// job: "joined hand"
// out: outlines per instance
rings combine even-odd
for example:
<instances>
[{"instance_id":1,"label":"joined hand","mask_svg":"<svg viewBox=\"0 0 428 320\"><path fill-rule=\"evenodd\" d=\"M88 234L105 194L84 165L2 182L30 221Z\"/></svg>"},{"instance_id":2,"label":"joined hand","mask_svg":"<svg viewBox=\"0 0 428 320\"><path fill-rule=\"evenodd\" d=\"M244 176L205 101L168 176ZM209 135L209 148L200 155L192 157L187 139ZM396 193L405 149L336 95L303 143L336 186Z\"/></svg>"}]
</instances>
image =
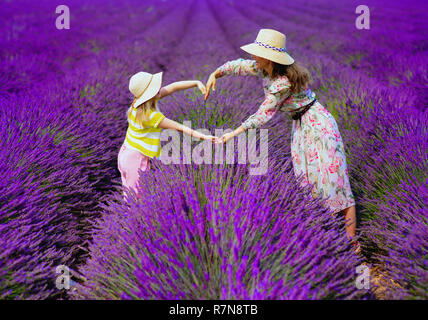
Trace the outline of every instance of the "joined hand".
<instances>
[{"instance_id":1,"label":"joined hand","mask_svg":"<svg viewBox=\"0 0 428 320\"><path fill-rule=\"evenodd\" d=\"M223 135L224 136L218 137L216 138L215 143L218 144L226 143L228 141L232 138L234 137L233 133L227 133Z\"/></svg>"}]
</instances>

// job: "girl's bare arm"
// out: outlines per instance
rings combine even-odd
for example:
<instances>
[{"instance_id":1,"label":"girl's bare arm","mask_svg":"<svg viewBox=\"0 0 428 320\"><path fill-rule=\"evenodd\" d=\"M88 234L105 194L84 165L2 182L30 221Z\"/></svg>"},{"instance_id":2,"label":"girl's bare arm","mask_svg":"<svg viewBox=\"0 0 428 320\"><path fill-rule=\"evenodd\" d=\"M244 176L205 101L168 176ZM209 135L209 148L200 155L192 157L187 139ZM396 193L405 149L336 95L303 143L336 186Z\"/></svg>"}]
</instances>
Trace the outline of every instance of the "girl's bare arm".
<instances>
[{"instance_id":1,"label":"girl's bare arm","mask_svg":"<svg viewBox=\"0 0 428 320\"><path fill-rule=\"evenodd\" d=\"M195 80L190 80L188 81L181 81L175 82L161 88L159 93L158 94L158 99L161 99L177 91L183 90L195 87L198 87L202 94L205 94L205 86L201 81Z\"/></svg>"},{"instance_id":2,"label":"girl's bare arm","mask_svg":"<svg viewBox=\"0 0 428 320\"><path fill-rule=\"evenodd\" d=\"M175 121L167 118L166 117L159 123L158 127L162 128L163 129L171 129L179 131L184 133L190 136L198 138L203 140L207 140L216 141L216 137L212 136L205 135L194 130Z\"/></svg>"}]
</instances>

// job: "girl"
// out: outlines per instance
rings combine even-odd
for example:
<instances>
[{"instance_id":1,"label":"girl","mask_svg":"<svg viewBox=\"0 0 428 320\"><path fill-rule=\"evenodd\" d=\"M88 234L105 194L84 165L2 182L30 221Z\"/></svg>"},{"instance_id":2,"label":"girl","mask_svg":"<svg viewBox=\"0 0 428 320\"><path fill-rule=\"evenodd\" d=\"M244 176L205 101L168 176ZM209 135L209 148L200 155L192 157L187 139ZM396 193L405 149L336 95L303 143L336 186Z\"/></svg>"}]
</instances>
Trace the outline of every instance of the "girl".
<instances>
[{"instance_id":1,"label":"girl","mask_svg":"<svg viewBox=\"0 0 428 320\"><path fill-rule=\"evenodd\" d=\"M128 123L128 127L125 139L118 155L118 168L121 174L121 178L123 187L131 189L138 193L137 187L139 179L139 170L144 171L150 170L150 159L154 157L159 157L161 152L160 138L162 129L173 129L199 139L215 141L215 137L202 134L165 117L159 110L157 105L159 100L177 91L191 88L197 86L200 91L205 94L205 86L199 81L182 81L173 83L161 88L162 78L162 72L153 75L145 72L139 72L131 77L129 85L129 89L134 96L134 99L127 113ZM124 191L125 200L127 197Z\"/></svg>"},{"instance_id":2,"label":"girl","mask_svg":"<svg viewBox=\"0 0 428 320\"><path fill-rule=\"evenodd\" d=\"M285 46L285 35L277 31L269 29L261 29L254 43L246 45L240 48L252 55L253 60L239 59L227 62L210 75L207 84L205 99L207 99L211 88L215 89L216 79L226 75L252 75L262 77L265 96L264 101L257 112L251 116L238 128L230 133L223 135L219 141L224 143L235 136L250 128L256 128L265 124L278 110L291 113L293 121L292 126L292 138L291 153L295 175L305 174L303 183L314 183L312 195L330 199L325 202L334 213L342 212L349 223L346 227L348 237L354 238L356 227L356 214L354 197L350 186L343 143L335 119L315 98L315 93L306 87L312 80L309 71L295 63L293 58L287 54ZM356 252L360 252L360 247L358 241L352 241Z\"/></svg>"}]
</instances>

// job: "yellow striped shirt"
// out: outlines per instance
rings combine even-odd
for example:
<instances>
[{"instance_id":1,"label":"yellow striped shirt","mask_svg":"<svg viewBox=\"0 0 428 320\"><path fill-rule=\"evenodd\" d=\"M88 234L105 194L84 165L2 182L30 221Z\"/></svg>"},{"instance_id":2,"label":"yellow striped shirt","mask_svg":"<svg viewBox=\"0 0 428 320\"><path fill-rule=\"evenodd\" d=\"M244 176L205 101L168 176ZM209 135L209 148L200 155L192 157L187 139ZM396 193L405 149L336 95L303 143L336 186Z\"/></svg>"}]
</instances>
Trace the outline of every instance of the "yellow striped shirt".
<instances>
[{"instance_id":1,"label":"yellow striped shirt","mask_svg":"<svg viewBox=\"0 0 428 320\"><path fill-rule=\"evenodd\" d=\"M137 124L135 119L136 111L133 107L129 115L129 123L125 141L126 145L130 148L139 151L145 155L151 158L160 156L161 150L160 137L162 129L157 127L159 124L165 117L161 112L157 111L151 111L148 117L148 121L144 121L142 126Z\"/></svg>"}]
</instances>

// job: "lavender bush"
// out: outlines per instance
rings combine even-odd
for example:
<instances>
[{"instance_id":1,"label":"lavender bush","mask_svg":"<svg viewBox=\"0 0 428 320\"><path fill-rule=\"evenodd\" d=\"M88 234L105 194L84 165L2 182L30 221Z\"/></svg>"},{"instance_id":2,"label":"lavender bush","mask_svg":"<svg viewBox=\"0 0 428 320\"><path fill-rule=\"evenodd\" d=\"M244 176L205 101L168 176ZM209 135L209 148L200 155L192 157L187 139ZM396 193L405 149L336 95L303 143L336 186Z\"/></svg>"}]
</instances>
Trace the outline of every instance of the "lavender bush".
<instances>
[{"instance_id":1,"label":"lavender bush","mask_svg":"<svg viewBox=\"0 0 428 320\"><path fill-rule=\"evenodd\" d=\"M249 165L188 165L166 166L155 160L153 171L141 178L143 197L124 204L118 187L117 155L126 131L125 112L131 101L127 86L130 75L141 70L152 72L164 71L164 83L186 79L198 79L205 82L209 73L226 61L247 56L238 47L254 40L260 27L277 29L287 34L287 48L292 56L309 68L315 79L312 87L319 99L336 118L345 144L351 184L356 199L364 258L384 273L385 298L400 299L426 299L427 295L427 155L427 118L426 107L427 59L426 20L422 1L393 2L370 1L371 30L356 30L355 23L357 2L347 2L317 0L309 5L302 1L179 1L97 1L72 0L68 2L71 14L71 30L56 30L55 23L57 3L17 1L2 3L0 34L0 227L0 299L86 298L95 299L336 299L369 298L373 296L355 288L355 268L362 260L353 255L344 234L342 217L331 217L320 199L312 199L291 172L289 139L291 122L286 115L277 115L264 127L269 129L269 174L259 177L249 176ZM160 107L167 117L180 121L191 120L193 128L234 128L256 110L263 97L260 80L254 77L227 77L218 81L217 89L206 103L198 92L190 90L165 98ZM68 293L55 288L55 266L64 264L81 273L84 280Z\"/></svg>"},{"instance_id":2,"label":"lavender bush","mask_svg":"<svg viewBox=\"0 0 428 320\"><path fill-rule=\"evenodd\" d=\"M428 283L427 249L428 245L426 236L427 220L426 204L428 199L427 181L420 183L415 180L399 183L396 190L387 193L386 197L377 203L382 215L372 221L366 223L364 227L364 234L367 238L376 248L373 254L372 260L383 266L382 271L383 279L380 284L385 290L385 298L394 299L427 299L428 295L427 289Z\"/></svg>"},{"instance_id":3,"label":"lavender bush","mask_svg":"<svg viewBox=\"0 0 428 320\"><path fill-rule=\"evenodd\" d=\"M360 106L355 105L350 107L354 114L356 123L364 123L366 127L356 127L359 133L358 142L354 131L346 134L351 146L351 160L358 154L360 160L352 162L351 168L354 178L355 191L360 195L363 241L367 254L380 266L387 279L394 280L381 284L387 288L387 298L427 298L427 280L428 272L426 262L428 250L426 241L427 215L427 181L426 174L428 166L426 153L427 147L426 133L427 111L409 110L406 115L399 110L386 112L380 106L367 111Z\"/></svg>"},{"instance_id":4,"label":"lavender bush","mask_svg":"<svg viewBox=\"0 0 428 320\"><path fill-rule=\"evenodd\" d=\"M132 298L137 299L306 299L351 298L358 294L354 282L355 267L360 260L349 248L341 223L327 211L320 201L313 199L307 190L301 190L294 181L290 161L284 166L281 177L272 175L267 179L256 176L240 182L238 178L244 168L233 171L209 166L194 171L209 182L195 186L196 176L189 175L188 168L162 166L142 179L144 186L139 197L133 199L129 205L112 200L106 209L105 218L98 225L94 243L90 248L92 255L87 267L83 268L83 275L90 280L77 288L77 298L100 299Z\"/></svg>"},{"instance_id":5,"label":"lavender bush","mask_svg":"<svg viewBox=\"0 0 428 320\"><path fill-rule=\"evenodd\" d=\"M3 33L2 41L10 45L9 50L2 49L2 74L10 74L10 66L28 65L28 61L34 61L35 67L29 71L21 68L18 76L2 77L6 82L2 89L1 114L1 142L3 147L0 159L2 174L1 228L0 239L3 249L0 261L1 271L0 290L2 299L41 299L64 294L55 288L55 266L64 264L72 268L85 261L87 244L90 238L91 221L99 215L98 206L106 194L113 189L111 181L117 174L115 157L120 146L118 131L125 131L124 115L120 108L114 108L100 116L100 106L110 97L115 97L117 104L126 91L125 79L118 88L105 87L121 80L113 73L124 67L115 65L119 56L126 52L126 47L120 52L113 48L102 57L109 59L97 61L97 51L82 49L81 43L87 41L83 34L70 32L65 40L73 49L52 51L52 39L43 30L60 37L64 35L34 20L32 13L24 23L33 31L41 34L38 47L27 32L19 40L14 28ZM86 24L96 7L92 7L87 14L83 3L76 2L82 14L76 23ZM103 36L98 38L101 50L108 50L118 39ZM53 10L47 5L33 8L43 16L50 16ZM172 5L164 5L152 15L152 20L166 14ZM178 25L182 25L185 11L171 12L171 18L179 16ZM7 4L5 13L17 10L19 3ZM127 70L120 70L124 79L136 68L131 64ZM117 19L122 20L130 11L120 11ZM107 78L104 71L107 66L113 71ZM126 28L115 31L118 36L127 32ZM58 83L57 73L64 73L64 78ZM63 59L76 59L62 65ZM143 12L154 4L148 3ZM123 38L133 43L138 40ZM50 61L59 63L55 68ZM135 52L134 56L140 56L142 52Z\"/></svg>"}]
</instances>

